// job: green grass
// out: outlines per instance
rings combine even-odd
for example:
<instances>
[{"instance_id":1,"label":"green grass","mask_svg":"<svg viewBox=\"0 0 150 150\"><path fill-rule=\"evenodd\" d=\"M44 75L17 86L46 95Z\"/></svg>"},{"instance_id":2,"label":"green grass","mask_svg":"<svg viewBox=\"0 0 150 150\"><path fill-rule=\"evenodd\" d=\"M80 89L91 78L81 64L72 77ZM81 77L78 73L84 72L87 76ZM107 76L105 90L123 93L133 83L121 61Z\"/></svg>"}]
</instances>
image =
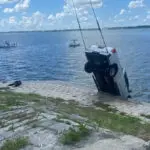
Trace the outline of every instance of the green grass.
<instances>
[{"instance_id":1,"label":"green grass","mask_svg":"<svg viewBox=\"0 0 150 150\"><path fill-rule=\"evenodd\" d=\"M114 112L114 113L118 111L117 109L110 106L110 105L99 102L96 102L95 105L96 106L103 109L104 110L106 110L108 112Z\"/></svg>"},{"instance_id":2,"label":"green grass","mask_svg":"<svg viewBox=\"0 0 150 150\"><path fill-rule=\"evenodd\" d=\"M112 108L108 105L100 103L95 106L91 107L87 107L81 106L77 103L73 101L69 101L65 104L65 100L58 98L47 98L34 94L26 94L7 92L0 92L0 104L6 104L2 107L6 106L6 108L11 106L20 105L24 105L29 102L34 102L34 106L39 112L41 107L42 108L50 110L48 111L53 111L62 115L62 116L66 116L66 119L69 119L70 114L75 114L87 119L90 122L94 124L96 123L98 126L104 128L109 129L113 131L120 132L127 134L133 135L144 139L145 140L150 140L150 123L144 123L138 118L130 116L124 113L120 113L114 108ZM148 118L150 117L148 116L144 116ZM79 120L75 120L76 123ZM60 120L61 119L56 118Z\"/></svg>"},{"instance_id":3,"label":"green grass","mask_svg":"<svg viewBox=\"0 0 150 150\"><path fill-rule=\"evenodd\" d=\"M19 138L12 140L7 140L0 149L1 150L19 150L25 147L29 144L28 139L29 138L22 137L20 138Z\"/></svg>"},{"instance_id":4,"label":"green grass","mask_svg":"<svg viewBox=\"0 0 150 150\"><path fill-rule=\"evenodd\" d=\"M120 112L120 115L124 116L128 114L125 112Z\"/></svg>"},{"instance_id":5,"label":"green grass","mask_svg":"<svg viewBox=\"0 0 150 150\"><path fill-rule=\"evenodd\" d=\"M104 128L109 129L113 131L120 132L127 134L133 135L144 139L145 140L150 140L150 124L145 122L145 124L143 124L141 120L138 118L123 114L123 115L111 112L107 112L106 110L96 109L94 108L96 107L82 107L77 105L75 106L71 104L70 106L69 104L67 105L62 103L62 104L58 106L57 111L60 113L77 114L80 116L88 118L88 120L92 122L96 122L98 126Z\"/></svg>"},{"instance_id":6,"label":"green grass","mask_svg":"<svg viewBox=\"0 0 150 150\"><path fill-rule=\"evenodd\" d=\"M7 105L1 104L0 105L0 110L5 110L3 111L9 110L9 107Z\"/></svg>"},{"instance_id":7,"label":"green grass","mask_svg":"<svg viewBox=\"0 0 150 150\"><path fill-rule=\"evenodd\" d=\"M11 107L16 106L23 106L27 104L27 102L38 102L42 99L44 98L40 96L35 94L29 94L15 93L8 91L1 91L0 89L0 110L2 110L6 111L10 109Z\"/></svg>"},{"instance_id":8,"label":"green grass","mask_svg":"<svg viewBox=\"0 0 150 150\"><path fill-rule=\"evenodd\" d=\"M150 119L150 115L142 114L141 115L141 116L146 118L149 119Z\"/></svg>"},{"instance_id":9,"label":"green grass","mask_svg":"<svg viewBox=\"0 0 150 150\"><path fill-rule=\"evenodd\" d=\"M0 87L0 91L9 91L11 89L8 87Z\"/></svg>"},{"instance_id":10,"label":"green grass","mask_svg":"<svg viewBox=\"0 0 150 150\"><path fill-rule=\"evenodd\" d=\"M77 129L73 128L73 127L69 129L70 130L64 132L61 137L61 142L65 145L75 144L76 143L80 141L84 138L88 136L90 133L89 129L85 126L87 125L81 124L78 126L77 125Z\"/></svg>"},{"instance_id":11,"label":"green grass","mask_svg":"<svg viewBox=\"0 0 150 150\"><path fill-rule=\"evenodd\" d=\"M9 108L11 108L13 106L21 106L25 104L24 102L24 98L19 95L14 94L10 92L4 92L0 91L0 110L9 110Z\"/></svg>"}]
</instances>

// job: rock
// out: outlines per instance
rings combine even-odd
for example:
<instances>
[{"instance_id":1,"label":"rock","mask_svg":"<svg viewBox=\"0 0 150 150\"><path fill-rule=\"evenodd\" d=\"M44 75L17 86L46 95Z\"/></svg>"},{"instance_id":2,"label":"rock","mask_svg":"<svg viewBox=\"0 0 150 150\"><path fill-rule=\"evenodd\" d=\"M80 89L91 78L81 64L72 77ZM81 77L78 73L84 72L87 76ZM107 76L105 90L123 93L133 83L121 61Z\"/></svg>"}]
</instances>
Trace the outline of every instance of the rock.
<instances>
[{"instance_id":1,"label":"rock","mask_svg":"<svg viewBox=\"0 0 150 150\"><path fill-rule=\"evenodd\" d=\"M87 119L75 114L71 114L73 115L70 115L70 119L72 120L76 120L82 122L88 121L87 120Z\"/></svg>"},{"instance_id":2,"label":"rock","mask_svg":"<svg viewBox=\"0 0 150 150\"><path fill-rule=\"evenodd\" d=\"M99 149L106 150L150 150L149 147L148 143L147 143L141 139L131 136L127 135L125 135L119 138L108 138L100 140L92 144L88 144L83 148L77 150L101 150Z\"/></svg>"}]
</instances>

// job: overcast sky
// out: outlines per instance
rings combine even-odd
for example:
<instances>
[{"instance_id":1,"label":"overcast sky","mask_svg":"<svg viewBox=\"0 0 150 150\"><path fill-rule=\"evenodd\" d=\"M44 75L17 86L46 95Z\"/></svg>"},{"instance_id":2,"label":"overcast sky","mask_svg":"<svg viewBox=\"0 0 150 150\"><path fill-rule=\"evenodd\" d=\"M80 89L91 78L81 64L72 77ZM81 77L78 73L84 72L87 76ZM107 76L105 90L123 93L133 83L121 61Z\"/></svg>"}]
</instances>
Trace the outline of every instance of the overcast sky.
<instances>
[{"instance_id":1,"label":"overcast sky","mask_svg":"<svg viewBox=\"0 0 150 150\"><path fill-rule=\"evenodd\" d=\"M78 28L72 5L72 0L0 0L0 31L36 30L46 30L61 29L65 29ZM98 18L100 23L104 27L121 26L142 25L150 25L150 0L92 0ZM95 21L93 17L91 9L89 4L89 0L74 0L82 28L87 28L96 27Z\"/></svg>"}]
</instances>

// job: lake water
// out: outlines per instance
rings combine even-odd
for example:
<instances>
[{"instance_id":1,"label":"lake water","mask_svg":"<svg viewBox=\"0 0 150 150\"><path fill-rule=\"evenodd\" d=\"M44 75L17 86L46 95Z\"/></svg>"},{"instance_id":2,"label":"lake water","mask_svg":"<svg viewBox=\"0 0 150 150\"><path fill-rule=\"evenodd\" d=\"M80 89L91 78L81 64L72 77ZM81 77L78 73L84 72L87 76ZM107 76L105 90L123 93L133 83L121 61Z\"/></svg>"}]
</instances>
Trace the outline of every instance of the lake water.
<instances>
[{"instance_id":1,"label":"lake water","mask_svg":"<svg viewBox=\"0 0 150 150\"><path fill-rule=\"evenodd\" d=\"M58 80L70 82L76 84L83 86L87 86L96 89L91 76L84 72L84 64L86 60L83 46L74 49L68 47L68 43L69 43L71 39L77 39L81 42L80 32L36 32L14 33L0 33L0 41L6 40L18 43L18 47L10 49L0 49L0 80ZM105 30L104 35L108 46L115 47L119 54L120 60L122 64L126 69L128 74L131 86L132 91L133 91L132 95L135 99L150 102L150 29L123 29L121 30ZM88 47L91 44L101 43L100 37L98 31L84 31L85 40Z\"/></svg>"}]
</instances>

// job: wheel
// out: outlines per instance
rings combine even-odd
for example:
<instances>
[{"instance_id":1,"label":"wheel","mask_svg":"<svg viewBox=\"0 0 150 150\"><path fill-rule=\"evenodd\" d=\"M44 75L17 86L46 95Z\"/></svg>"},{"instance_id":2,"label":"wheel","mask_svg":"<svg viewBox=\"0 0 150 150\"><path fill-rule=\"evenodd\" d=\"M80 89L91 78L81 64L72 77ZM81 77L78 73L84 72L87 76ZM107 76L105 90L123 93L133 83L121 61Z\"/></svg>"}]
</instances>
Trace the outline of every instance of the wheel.
<instances>
[{"instance_id":1,"label":"wheel","mask_svg":"<svg viewBox=\"0 0 150 150\"><path fill-rule=\"evenodd\" d=\"M109 66L108 71L108 75L111 77L115 77L118 71L118 65L117 64L113 64Z\"/></svg>"},{"instance_id":2,"label":"wheel","mask_svg":"<svg viewBox=\"0 0 150 150\"><path fill-rule=\"evenodd\" d=\"M89 62L86 63L84 68L85 72L90 73L94 72L93 71L93 64Z\"/></svg>"}]
</instances>

